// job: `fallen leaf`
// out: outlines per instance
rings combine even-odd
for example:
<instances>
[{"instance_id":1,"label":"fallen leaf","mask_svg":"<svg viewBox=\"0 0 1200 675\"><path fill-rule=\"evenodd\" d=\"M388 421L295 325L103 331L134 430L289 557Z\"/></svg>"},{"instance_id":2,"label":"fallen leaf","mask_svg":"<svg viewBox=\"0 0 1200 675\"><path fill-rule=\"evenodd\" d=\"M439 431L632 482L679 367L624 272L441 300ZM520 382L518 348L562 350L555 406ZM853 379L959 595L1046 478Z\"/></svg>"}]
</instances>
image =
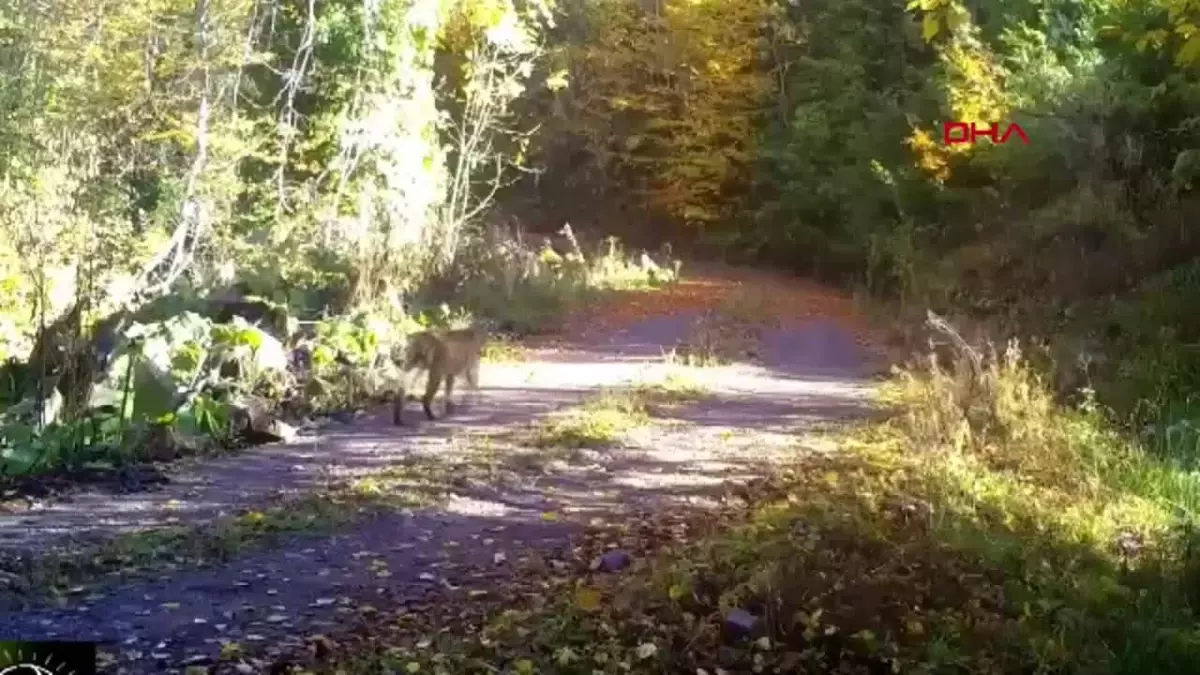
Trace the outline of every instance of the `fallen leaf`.
<instances>
[{"instance_id":1,"label":"fallen leaf","mask_svg":"<svg viewBox=\"0 0 1200 675\"><path fill-rule=\"evenodd\" d=\"M639 645L636 651L638 658L643 660L651 658L658 652L657 644L650 642Z\"/></svg>"},{"instance_id":2,"label":"fallen leaf","mask_svg":"<svg viewBox=\"0 0 1200 675\"><path fill-rule=\"evenodd\" d=\"M602 599L602 595L598 590L588 587L579 587L575 593L575 604L581 609L588 611L593 611L601 605Z\"/></svg>"},{"instance_id":3,"label":"fallen leaf","mask_svg":"<svg viewBox=\"0 0 1200 675\"><path fill-rule=\"evenodd\" d=\"M230 660L239 657L243 651L242 646L236 642L228 642L222 645L219 658L226 660Z\"/></svg>"}]
</instances>

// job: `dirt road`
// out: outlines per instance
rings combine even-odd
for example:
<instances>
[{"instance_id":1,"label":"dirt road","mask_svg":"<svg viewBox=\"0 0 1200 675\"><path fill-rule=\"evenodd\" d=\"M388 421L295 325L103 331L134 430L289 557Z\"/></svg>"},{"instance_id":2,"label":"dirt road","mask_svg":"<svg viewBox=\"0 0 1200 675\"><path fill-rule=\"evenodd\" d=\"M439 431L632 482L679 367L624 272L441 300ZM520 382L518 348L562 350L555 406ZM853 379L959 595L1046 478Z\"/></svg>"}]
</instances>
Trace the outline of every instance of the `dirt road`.
<instances>
[{"instance_id":1,"label":"dirt road","mask_svg":"<svg viewBox=\"0 0 1200 675\"><path fill-rule=\"evenodd\" d=\"M0 552L25 555L133 531L190 526L322 488L332 482L371 475L415 457L441 458L466 475L481 442L491 443L490 458L522 456L523 468L490 469L455 482L436 507L385 510L336 533L295 533L275 546L202 569L160 569L133 579L99 579L79 586L53 603L40 601L0 616L0 636L9 639L96 639L108 641L109 673L202 672L233 650L266 658L300 644L306 636L342 630L364 606L421 605L449 589L468 597L481 596L531 551L560 552L584 526L675 508L703 508L732 484L751 480L798 452L822 449L804 432L864 414L869 408L868 359L848 300L820 289L762 276L754 278L698 278L665 293L628 297L592 311L556 346L531 349L525 362L488 365L482 375L483 394L475 406L450 419L398 431L381 410L287 444L180 468L161 491L125 495L86 493L0 517ZM510 434L601 389L684 380L703 396L657 411L656 422L629 429L614 447L531 452ZM696 320L707 310L737 308L739 297L778 320L753 337L751 350L759 363L688 369L665 361L664 352L695 333Z\"/></svg>"}]
</instances>

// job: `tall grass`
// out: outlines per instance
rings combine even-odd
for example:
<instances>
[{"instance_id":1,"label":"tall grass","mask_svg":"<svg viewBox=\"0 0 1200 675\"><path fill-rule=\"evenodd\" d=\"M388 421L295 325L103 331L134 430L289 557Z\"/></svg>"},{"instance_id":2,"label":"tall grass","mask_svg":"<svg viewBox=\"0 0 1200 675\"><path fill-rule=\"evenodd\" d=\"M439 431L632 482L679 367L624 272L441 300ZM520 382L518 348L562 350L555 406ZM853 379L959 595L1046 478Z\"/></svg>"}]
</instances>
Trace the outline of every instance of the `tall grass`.
<instances>
[{"instance_id":1,"label":"tall grass","mask_svg":"<svg viewBox=\"0 0 1200 675\"><path fill-rule=\"evenodd\" d=\"M1063 407L1014 342L977 372L965 368L901 373L883 388L883 399L903 411L891 424L860 439L864 447L892 447L899 450L904 464L919 477L920 490L930 505L929 543L974 556L1007 576L1004 610L1020 616L1018 639L1007 645L1003 633L992 638L1024 665L1054 672L1178 672L1200 654L1189 591L1195 585L1191 530L1200 496L1200 478L1183 459L1192 448L1174 447L1164 437L1152 448L1111 426L1090 394L1075 408ZM1032 610L1013 601L1021 596L1043 608Z\"/></svg>"}]
</instances>

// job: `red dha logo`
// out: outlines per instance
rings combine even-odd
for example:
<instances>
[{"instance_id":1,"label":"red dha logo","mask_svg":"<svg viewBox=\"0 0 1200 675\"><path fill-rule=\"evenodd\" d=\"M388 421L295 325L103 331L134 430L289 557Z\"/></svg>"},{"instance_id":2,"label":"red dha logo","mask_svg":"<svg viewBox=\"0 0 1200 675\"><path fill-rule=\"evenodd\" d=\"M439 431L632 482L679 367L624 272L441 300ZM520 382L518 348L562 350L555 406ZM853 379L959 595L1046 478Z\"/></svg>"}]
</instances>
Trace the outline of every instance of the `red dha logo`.
<instances>
[{"instance_id":1,"label":"red dha logo","mask_svg":"<svg viewBox=\"0 0 1200 675\"><path fill-rule=\"evenodd\" d=\"M1027 146L1031 142L1024 130L1017 124L1010 124L1001 136L999 125L993 124L986 128L980 128L975 123L957 122L946 122L943 126L943 135L944 141L947 145L966 144L975 144L978 137L983 136L991 139L993 144L1006 144L1013 134L1018 135Z\"/></svg>"}]
</instances>

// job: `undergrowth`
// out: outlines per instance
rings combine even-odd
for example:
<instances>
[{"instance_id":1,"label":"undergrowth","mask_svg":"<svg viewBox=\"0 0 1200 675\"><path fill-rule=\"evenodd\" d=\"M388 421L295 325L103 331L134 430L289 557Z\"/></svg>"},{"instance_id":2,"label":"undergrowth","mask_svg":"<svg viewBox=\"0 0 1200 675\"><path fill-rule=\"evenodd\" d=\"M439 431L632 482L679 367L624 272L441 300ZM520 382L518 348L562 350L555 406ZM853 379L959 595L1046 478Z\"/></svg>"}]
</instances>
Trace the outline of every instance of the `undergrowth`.
<instances>
[{"instance_id":1,"label":"undergrowth","mask_svg":"<svg viewBox=\"0 0 1200 675\"><path fill-rule=\"evenodd\" d=\"M453 280L452 292L442 299L432 281L427 289L413 292L409 306L385 294L349 306L300 330L299 307L262 299L231 302L232 311L245 313L265 304L281 315L278 325L256 325L253 317L221 317L226 305L216 304L204 311L213 317L188 310L185 302L164 303L163 320L140 323L111 338L115 355L102 380L109 385L83 401L73 413L39 401L32 374L40 369L19 360L0 367L0 488L13 477L64 476L88 464L121 465L146 459L165 460L198 453L200 448L234 445L233 421L243 418L251 396L256 415L271 414L293 419L346 412L385 400L397 382L396 358L403 352L406 336L417 330L482 323L493 332L482 356L486 362L524 361L525 355L515 338L538 327L553 328L556 319L603 293L635 288L654 288L673 281L680 267L663 268L645 256L633 256L613 241L592 256L577 248L563 257L547 247L540 252L522 247L519 237L494 236L491 245L467 249L455 269L472 271ZM48 405L56 411L43 424L34 412ZM241 398L223 394L235 390Z\"/></svg>"},{"instance_id":2,"label":"undergrowth","mask_svg":"<svg viewBox=\"0 0 1200 675\"><path fill-rule=\"evenodd\" d=\"M463 277L457 280L454 301L495 322L507 332L518 335L552 332L560 327L566 314L607 293L660 288L677 280L681 267L679 260L656 262L645 255L630 255L615 238L609 238L600 250L593 252L585 251L576 240L571 239L571 250L561 253L547 245L537 250L524 248L517 240L481 241L477 248L467 252L468 263L461 266Z\"/></svg>"}]
</instances>

